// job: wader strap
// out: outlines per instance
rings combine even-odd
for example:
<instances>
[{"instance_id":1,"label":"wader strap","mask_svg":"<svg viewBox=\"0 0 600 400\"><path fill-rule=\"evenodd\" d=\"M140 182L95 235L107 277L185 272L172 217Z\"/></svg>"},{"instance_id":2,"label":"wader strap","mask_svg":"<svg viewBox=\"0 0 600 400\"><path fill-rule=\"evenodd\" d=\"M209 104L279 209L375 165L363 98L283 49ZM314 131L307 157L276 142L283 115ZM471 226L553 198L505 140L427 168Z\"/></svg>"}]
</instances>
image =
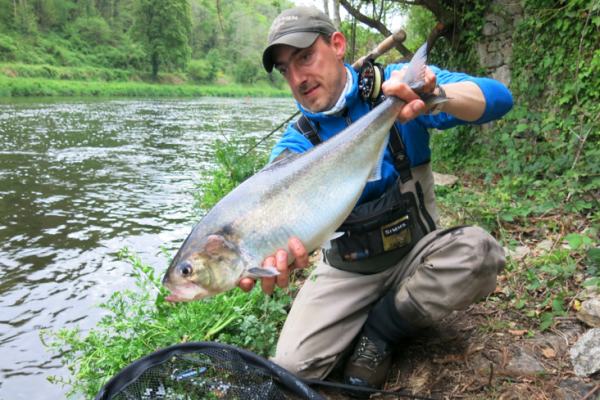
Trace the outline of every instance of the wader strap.
<instances>
[{"instance_id":1,"label":"wader strap","mask_svg":"<svg viewBox=\"0 0 600 400\"><path fill-rule=\"evenodd\" d=\"M390 131L388 146L394 162L394 168L399 173L402 184L412 180L412 176L410 168L411 162L408 156L406 148L402 140L401 135L397 127L396 123L394 123Z\"/></svg>"},{"instance_id":2,"label":"wader strap","mask_svg":"<svg viewBox=\"0 0 600 400\"><path fill-rule=\"evenodd\" d=\"M313 146L315 146L323 142L323 141L318 132L318 124L316 121L315 123L317 126L313 128L313 126L307 117L303 114L297 122L293 126L294 129L298 131L304 136L311 142Z\"/></svg>"}]
</instances>

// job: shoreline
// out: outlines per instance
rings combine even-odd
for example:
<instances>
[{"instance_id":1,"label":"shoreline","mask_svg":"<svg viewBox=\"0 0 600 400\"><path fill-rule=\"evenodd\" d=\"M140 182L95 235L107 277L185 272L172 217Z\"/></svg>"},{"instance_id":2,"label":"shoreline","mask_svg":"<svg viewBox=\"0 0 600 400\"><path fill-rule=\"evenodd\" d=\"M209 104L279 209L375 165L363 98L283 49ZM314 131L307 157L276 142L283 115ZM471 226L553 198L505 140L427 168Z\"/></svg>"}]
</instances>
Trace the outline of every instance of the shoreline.
<instances>
[{"instance_id":1,"label":"shoreline","mask_svg":"<svg viewBox=\"0 0 600 400\"><path fill-rule=\"evenodd\" d=\"M0 76L0 97L39 97L62 96L92 97L105 96L128 97L245 97L292 97L291 92L269 87L254 87L231 84L227 85L188 85L158 84L134 82L97 82L49 79L44 78L10 77Z\"/></svg>"}]
</instances>

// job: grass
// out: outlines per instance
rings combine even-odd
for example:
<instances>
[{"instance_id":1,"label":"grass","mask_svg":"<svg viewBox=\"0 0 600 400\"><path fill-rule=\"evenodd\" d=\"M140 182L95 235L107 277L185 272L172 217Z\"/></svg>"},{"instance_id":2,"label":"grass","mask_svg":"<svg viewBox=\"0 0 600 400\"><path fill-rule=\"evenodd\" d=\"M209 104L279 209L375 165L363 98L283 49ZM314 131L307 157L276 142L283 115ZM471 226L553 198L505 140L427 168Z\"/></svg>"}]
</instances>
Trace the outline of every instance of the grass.
<instances>
[{"instance_id":1,"label":"grass","mask_svg":"<svg viewBox=\"0 0 600 400\"><path fill-rule=\"evenodd\" d=\"M138 96L148 97L163 96L173 97L177 96L190 97L208 96L213 97L290 97L290 92L286 90L281 90L266 86L245 86L233 84L227 85L212 84L208 85L198 85L182 84L178 85L156 84L137 82L113 82L93 81L59 80L46 78L8 77L0 75L0 97L37 96Z\"/></svg>"}]
</instances>

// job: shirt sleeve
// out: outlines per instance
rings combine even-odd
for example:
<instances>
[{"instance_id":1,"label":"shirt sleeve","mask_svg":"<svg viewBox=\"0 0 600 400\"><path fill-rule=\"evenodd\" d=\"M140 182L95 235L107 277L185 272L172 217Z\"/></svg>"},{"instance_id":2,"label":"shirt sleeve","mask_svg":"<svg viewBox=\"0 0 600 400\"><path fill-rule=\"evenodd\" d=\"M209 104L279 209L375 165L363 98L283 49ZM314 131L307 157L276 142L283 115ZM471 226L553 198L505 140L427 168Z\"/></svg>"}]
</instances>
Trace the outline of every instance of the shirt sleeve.
<instances>
[{"instance_id":1,"label":"shirt sleeve","mask_svg":"<svg viewBox=\"0 0 600 400\"><path fill-rule=\"evenodd\" d=\"M276 158L279 154L287 148L293 152L302 153L313 147L313 146L309 140L299 132L293 128L293 124L289 124L287 128L282 137L275 145L271 153L269 162Z\"/></svg>"},{"instance_id":2,"label":"shirt sleeve","mask_svg":"<svg viewBox=\"0 0 600 400\"><path fill-rule=\"evenodd\" d=\"M478 85L482 91L486 101L486 106L483 115L475 121L467 121L456 118L442 111L436 115L422 115L416 118L427 128L433 128L442 130L461 125L476 124L483 124L500 118L506 114L513 106L513 99L511 93L502 83L490 78L473 77L463 73L455 72L451 72L447 70L443 70L435 66L430 66L436 75L437 81L439 85L468 81L473 82ZM387 67L385 73L386 81L393 71L402 69L405 64L395 64Z\"/></svg>"}]
</instances>

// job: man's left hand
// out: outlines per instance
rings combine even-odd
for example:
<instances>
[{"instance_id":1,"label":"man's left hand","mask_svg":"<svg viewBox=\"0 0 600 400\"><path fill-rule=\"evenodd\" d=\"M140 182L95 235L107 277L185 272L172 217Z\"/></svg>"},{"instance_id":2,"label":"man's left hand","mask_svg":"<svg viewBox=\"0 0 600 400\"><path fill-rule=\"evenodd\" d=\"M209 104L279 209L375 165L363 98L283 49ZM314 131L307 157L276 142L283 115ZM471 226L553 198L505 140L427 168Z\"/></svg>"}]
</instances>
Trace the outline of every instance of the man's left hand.
<instances>
[{"instance_id":1,"label":"man's left hand","mask_svg":"<svg viewBox=\"0 0 600 400\"><path fill-rule=\"evenodd\" d=\"M382 84L382 90L387 97L391 96L395 96L408 103L402 109L397 117L397 121L403 124L429 111L432 107L426 107L424 103L415 92L412 91L407 85L402 82L408 67L406 66L399 71L393 71L389 79ZM425 82L422 93L433 93L437 83L435 74L432 69L426 66L425 75Z\"/></svg>"}]
</instances>

